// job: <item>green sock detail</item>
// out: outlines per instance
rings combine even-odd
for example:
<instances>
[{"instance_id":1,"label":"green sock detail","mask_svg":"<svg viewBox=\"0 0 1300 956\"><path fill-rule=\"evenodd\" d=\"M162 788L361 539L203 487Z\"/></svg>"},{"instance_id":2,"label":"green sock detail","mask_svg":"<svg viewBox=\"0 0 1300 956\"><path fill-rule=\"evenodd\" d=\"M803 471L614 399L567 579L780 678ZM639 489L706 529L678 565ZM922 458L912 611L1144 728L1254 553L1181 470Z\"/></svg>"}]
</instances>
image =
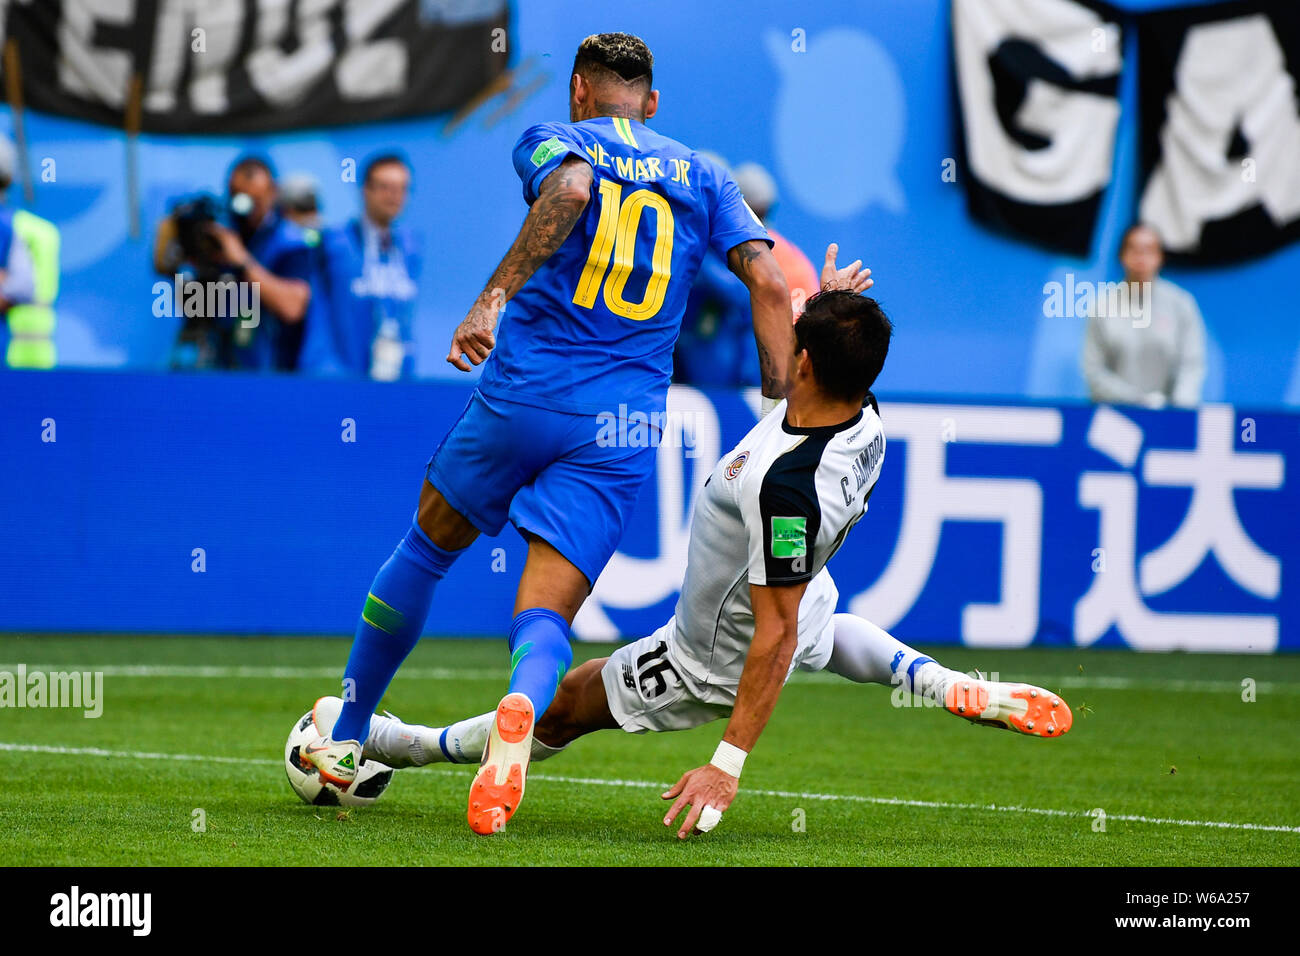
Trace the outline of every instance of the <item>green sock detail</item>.
<instances>
[{"instance_id":1,"label":"green sock detail","mask_svg":"<svg viewBox=\"0 0 1300 956\"><path fill-rule=\"evenodd\" d=\"M520 662L527 652L534 646L534 642L526 642L515 649L511 658L511 677L513 680L514 672Z\"/></svg>"},{"instance_id":2,"label":"green sock detail","mask_svg":"<svg viewBox=\"0 0 1300 956\"><path fill-rule=\"evenodd\" d=\"M368 593L363 609L362 617L365 622L378 629L393 635L397 634L404 621L404 615L399 612L379 599L372 593Z\"/></svg>"},{"instance_id":3,"label":"green sock detail","mask_svg":"<svg viewBox=\"0 0 1300 956\"><path fill-rule=\"evenodd\" d=\"M532 640L525 644L521 644L515 648L515 653L511 654L510 659L510 676L511 680L515 679L515 669L524 658L524 655L533 649L533 645Z\"/></svg>"}]
</instances>

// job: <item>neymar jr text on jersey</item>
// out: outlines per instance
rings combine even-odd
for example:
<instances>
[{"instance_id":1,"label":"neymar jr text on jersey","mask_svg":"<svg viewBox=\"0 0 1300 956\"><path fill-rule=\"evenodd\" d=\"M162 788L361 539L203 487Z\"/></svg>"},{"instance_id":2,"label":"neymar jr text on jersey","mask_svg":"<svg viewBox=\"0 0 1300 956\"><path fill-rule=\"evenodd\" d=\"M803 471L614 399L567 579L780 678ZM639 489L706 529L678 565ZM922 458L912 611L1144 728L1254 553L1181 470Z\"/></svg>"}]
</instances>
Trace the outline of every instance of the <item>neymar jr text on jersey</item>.
<instances>
[{"instance_id":1,"label":"neymar jr text on jersey","mask_svg":"<svg viewBox=\"0 0 1300 956\"><path fill-rule=\"evenodd\" d=\"M642 158L628 156L612 155L600 144L592 144L584 148L595 166L613 169L621 177L628 180L643 181L656 181L664 178L691 187L690 174L691 162L670 157L665 161L653 156Z\"/></svg>"}]
</instances>

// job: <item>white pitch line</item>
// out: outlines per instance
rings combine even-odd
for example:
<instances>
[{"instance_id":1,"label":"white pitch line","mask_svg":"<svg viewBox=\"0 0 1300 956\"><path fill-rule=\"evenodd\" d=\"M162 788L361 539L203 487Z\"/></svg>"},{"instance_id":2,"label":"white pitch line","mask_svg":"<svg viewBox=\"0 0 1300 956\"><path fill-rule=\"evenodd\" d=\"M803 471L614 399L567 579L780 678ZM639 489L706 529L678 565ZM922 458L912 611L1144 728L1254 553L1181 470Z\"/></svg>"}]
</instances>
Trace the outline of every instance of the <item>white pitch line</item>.
<instances>
[{"instance_id":1,"label":"white pitch line","mask_svg":"<svg viewBox=\"0 0 1300 956\"><path fill-rule=\"evenodd\" d=\"M1047 816L1084 818L1091 819L1093 815L1086 811L1073 811L1005 805L944 802L845 794L802 793L790 791L745 789L743 793L788 799L823 801L837 801L918 808L1024 813ZM1149 824L1278 832L1300 833L1300 826L1273 825L1214 821L1181 820L1122 814L1107 814L1106 819ZM626 781L530 774L530 779L578 784L615 786L667 790L669 784L640 781Z\"/></svg>"},{"instance_id":2,"label":"white pitch line","mask_svg":"<svg viewBox=\"0 0 1300 956\"><path fill-rule=\"evenodd\" d=\"M1014 673L997 675L999 679L1020 682L1027 682L1058 689L1139 690L1182 692L1239 694L1243 689L1240 681L1226 680L1149 678L1114 676L1068 676ZM812 672L797 672L791 677L792 682L824 683L849 686L858 686L828 671ZM1300 682L1282 682L1256 681L1255 693L1300 694ZM991 679L995 672L986 672L985 676Z\"/></svg>"},{"instance_id":3,"label":"white pitch line","mask_svg":"<svg viewBox=\"0 0 1300 956\"><path fill-rule=\"evenodd\" d=\"M0 751L83 756L89 756L152 760L169 760L237 764L278 764L284 761L268 758L251 758L216 755L190 755L170 753L133 751L118 751L92 747L71 747L0 742Z\"/></svg>"},{"instance_id":4,"label":"white pitch line","mask_svg":"<svg viewBox=\"0 0 1300 956\"><path fill-rule=\"evenodd\" d=\"M746 788L744 794L807 801L843 802L928 809L1020 813L1044 816L1092 819L1090 812L1003 805L921 800L848 794L832 794ZM282 760L268 758L173 754L153 752L119 751L89 747L70 747L0 742L0 751L65 755L110 757L122 759L169 760L234 764L280 765ZM1144 824L1272 832L1300 833L1300 826L1161 818L1127 814L1107 814L1107 819ZM671 785L660 782L580 777L545 774L531 774L529 779L576 785L665 790Z\"/></svg>"},{"instance_id":5,"label":"white pitch line","mask_svg":"<svg viewBox=\"0 0 1300 956\"><path fill-rule=\"evenodd\" d=\"M44 664L26 663L26 671L85 671L101 673L106 677L149 678L252 679L338 679L342 672L335 667L184 665L87 665L63 663ZM1240 681L1144 678L1112 676L1048 676L1031 674L1007 676L1049 687L1109 690L1151 690L1155 691L1240 694L1242 688ZM509 669L462 669L417 666L400 669L395 678L456 681L505 680ZM797 672L791 677L794 683L825 683L849 687L860 686L828 672L812 673ZM1300 682L1280 682L1262 681L1255 684L1256 693L1300 694ZM19 665L15 663L0 663L0 671L14 672Z\"/></svg>"}]
</instances>

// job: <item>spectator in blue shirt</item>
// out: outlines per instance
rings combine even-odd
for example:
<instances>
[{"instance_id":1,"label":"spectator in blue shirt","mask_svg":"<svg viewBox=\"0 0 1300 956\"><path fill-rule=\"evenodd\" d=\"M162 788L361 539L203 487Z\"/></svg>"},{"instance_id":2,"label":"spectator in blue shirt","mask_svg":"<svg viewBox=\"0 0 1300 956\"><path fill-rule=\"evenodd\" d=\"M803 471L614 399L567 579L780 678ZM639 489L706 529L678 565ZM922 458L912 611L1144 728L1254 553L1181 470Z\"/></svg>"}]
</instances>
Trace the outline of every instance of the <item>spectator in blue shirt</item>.
<instances>
[{"instance_id":1,"label":"spectator in blue shirt","mask_svg":"<svg viewBox=\"0 0 1300 956\"><path fill-rule=\"evenodd\" d=\"M231 227L214 224L209 228L220 245L221 255L242 281L257 284L261 314L257 325L250 328L239 322L234 330L238 367L290 371L297 369L303 337L303 325L311 303L316 275L316 256L309 238L300 227L282 217L277 208L277 190L274 172L268 161L251 155L234 163L228 181L228 205Z\"/></svg>"},{"instance_id":2,"label":"spectator in blue shirt","mask_svg":"<svg viewBox=\"0 0 1300 956\"><path fill-rule=\"evenodd\" d=\"M755 352L749 290L746 285L732 273L723 257L710 249L706 252L689 294L674 352L673 382L702 387L729 387L756 384L757 378L746 380L741 377L745 352ZM730 174L732 170L726 159L713 151L703 150L699 154L716 163Z\"/></svg>"},{"instance_id":3,"label":"spectator in blue shirt","mask_svg":"<svg viewBox=\"0 0 1300 956\"><path fill-rule=\"evenodd\" d=\"M755 351L748 287L730 271L723 259L711 250L705 255L690 292L674 356L674 382L702 387L729 387L754 384L759 379L743 380L741 376L745 353Z\"/></svg>"},{"instance_id":4,"label":"spectator in blue shirt","mask_svg":"<svg viewBox=\"0 0 1300 956\"><path fill-rule=\"evenodd\" d=\"M323 374L342 374L389 381L414 374L413 325L417 286L423 260L414 234L396 223L405 208L410 184L410 167L400 155L388 153L373 158L364 168L362 183L362 214L343 225L323 231L321 251L322 307L314 311L303 352L303 368Z\"/></svg>"}]
</instances>

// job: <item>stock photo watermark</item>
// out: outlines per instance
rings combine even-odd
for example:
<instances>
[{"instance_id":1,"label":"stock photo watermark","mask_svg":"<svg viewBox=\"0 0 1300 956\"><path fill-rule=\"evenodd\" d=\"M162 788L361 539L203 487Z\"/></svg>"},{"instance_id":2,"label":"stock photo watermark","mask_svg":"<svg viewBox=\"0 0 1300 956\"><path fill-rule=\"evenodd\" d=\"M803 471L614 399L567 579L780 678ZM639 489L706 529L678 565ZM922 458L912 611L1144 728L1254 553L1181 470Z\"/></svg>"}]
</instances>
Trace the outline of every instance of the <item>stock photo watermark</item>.
<instances>
[{"instance_id":1,"label":"stock photo watermark","mask_svg":"<svg viewBox=\"0 0 1300 956\"><path fill-rule=\"evenodd\" d=\"M56 893L50 898L51 911L49 919L51 927L64 928L90 927L95 928L130 928L134 936L149 936L151 931L152 894L147 892L98 893L82 891L78 885L73 885L67 893Z\"/></svg>"},{"instance_id":2,"label":"stock photo watermark","mask_svg":"<svg viewBox=\"0 0 1300 956\"><path fill-rule=\"evenodd\" d=\"M595 416L598 430L595 442L598 447L636 448L653 447L683 448L684 458L697 457L697 424L695 415L676 411L646 412L628 409L627 404L620 404L617 411L602 411Z\"/></svg>"},{"instance_id":3,"label":"stock photo watermark","mask_svg":"<svg viewBox=\"0 0 1300 956\"><path fill-rule=\"evenodd\" d=\"M1098 282L1076 278L1075 273L1066 273L1064 281L1049 281L1043 285L1043 315L1048 318L1120 318L1132 321L1134 328L1142 329L1150 326L1153 282L1105 281Z\"/></svg>"},{"instance_id":4,"label":"stock photo watermark","mask_svg":"<svg viewBox=\"0 0 1300 956\"><path fill-rule=\"evenodd\" d=\"M84 718L95 719L103 714L103 672L28 670L25 664L19 664L15 670L0 670L0 708L29 709L82 709Z\"/></svg>"},{"instance_id":5,"label":"stock photo watermark","mask_svg":"<svg viewBox=\"0 0 1300 956\"><path fill-rule=\"evenodd\" d=\"M238 319L241 327L247 329L257 328L260 324L261 304L259 283L229 279L205 280L188 279L182 274L176 273L170 283L161 279L152 286L154 296L152 313L155 317L225 319Z\"/></svg>"}]
</instances>

